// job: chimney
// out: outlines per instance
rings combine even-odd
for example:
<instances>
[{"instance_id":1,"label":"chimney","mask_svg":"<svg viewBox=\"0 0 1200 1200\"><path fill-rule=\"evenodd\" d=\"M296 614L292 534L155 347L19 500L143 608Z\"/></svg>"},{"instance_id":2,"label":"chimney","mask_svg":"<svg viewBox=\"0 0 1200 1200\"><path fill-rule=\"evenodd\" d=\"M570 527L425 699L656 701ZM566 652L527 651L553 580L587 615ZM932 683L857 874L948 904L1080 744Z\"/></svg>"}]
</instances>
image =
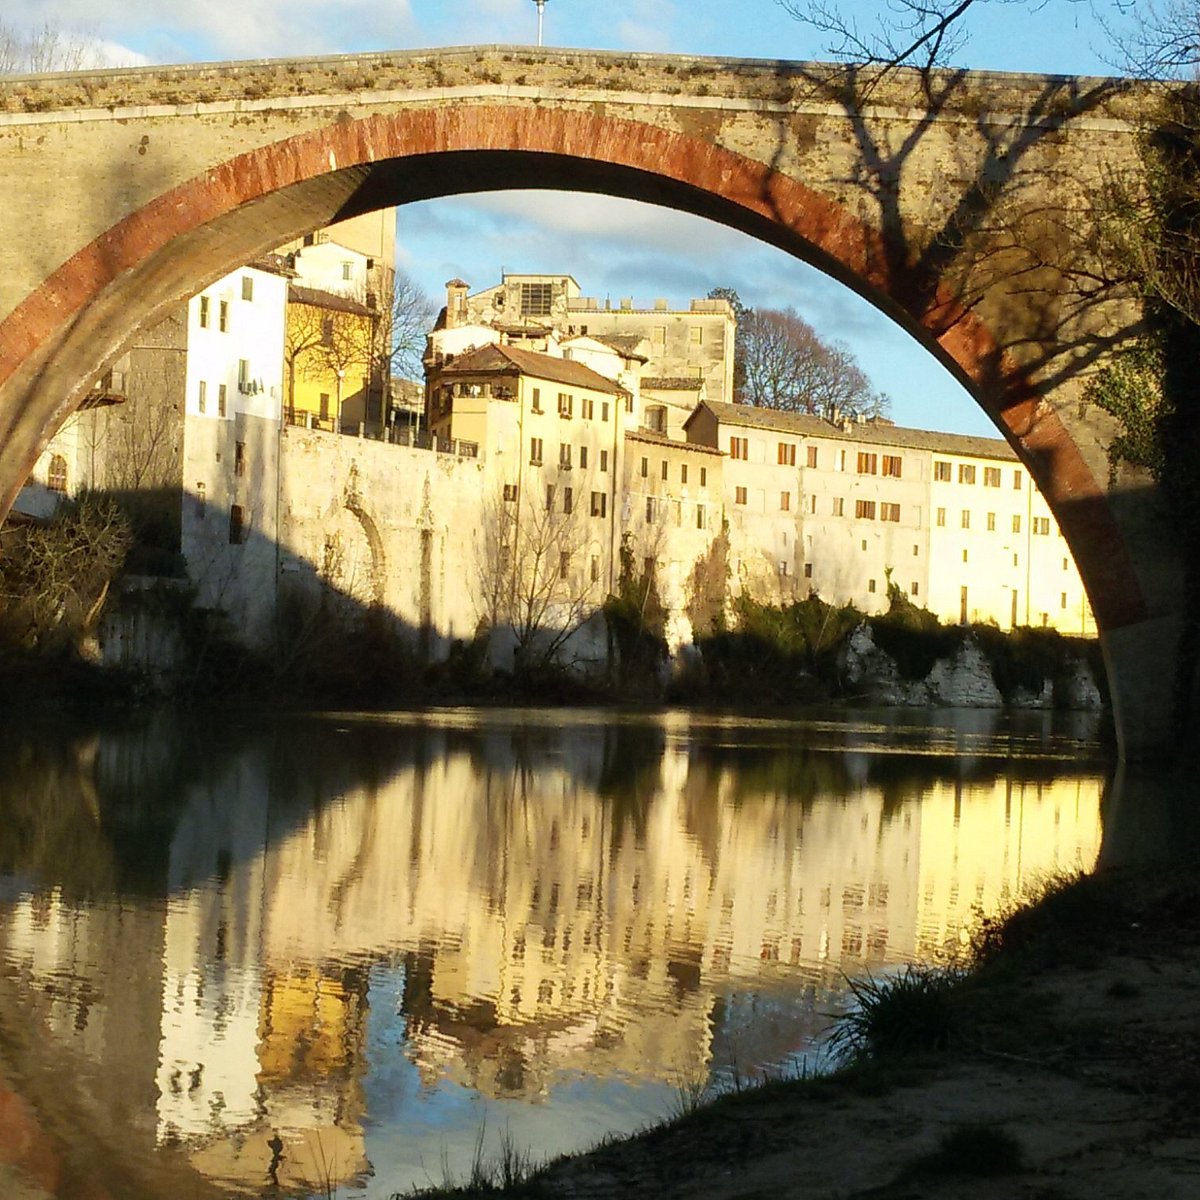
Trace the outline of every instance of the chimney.
<instances>
[{"instance_id":1,"label":"chimney","mask_svg":"<svg viewBox=\"0 0 1200 1200\"><path fill-rule=\"evenodd\" d=\"M469 285L458 277L445 284L447 294L446 313L446 328L456 328L466 322L467 312L466 300L469 289Z\"/></svg>"}]
</instances>

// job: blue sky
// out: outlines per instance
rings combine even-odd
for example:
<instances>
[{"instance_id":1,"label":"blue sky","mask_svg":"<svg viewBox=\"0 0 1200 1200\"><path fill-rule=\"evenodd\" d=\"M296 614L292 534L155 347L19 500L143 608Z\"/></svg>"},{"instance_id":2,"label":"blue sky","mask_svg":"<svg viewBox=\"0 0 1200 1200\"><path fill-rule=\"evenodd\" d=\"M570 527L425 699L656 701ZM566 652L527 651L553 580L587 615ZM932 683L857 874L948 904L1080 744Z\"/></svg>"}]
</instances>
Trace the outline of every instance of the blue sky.
<instances>
[{"instance_id":1,"label":"blue sky","mask_svg":"<svg viewBox=\"0 0 1200 1200\"><path fill-rule=\"evenodd\" d=\"M586 295L634 298L640 304L662 296L680 305L716 286L734 286L749 306L795 307L828 338L848 342L878 388L891 396L899 423L975 433L993 430L967 394L909 338L846 289L778 251L716 225L667 210L594 196L512 192L432 201L403 208L398 217L399 261L422 286L440 298L444 281L458 275L480 288L498 280L501 270L566 272L578 279ZM6 0L0 21L20 29L46 24L85 33L102 43L110 61L121 64L268 57L486 43L530 44L536 40L537 14L533 0L244 0L203 4L188 0ZM773 0L545 0L545 41L549 45L763 58L827 59L824 37L796 22ZM1102 21L1122 25L1117 0L1046 0L1041 5L984 0L973 11L968 40L957 61L972 68L1074 74L1112 74L1110 40ZM866 25L886 8L886 0L846 0L845 9Z\"/></svg>"}]
</instances>

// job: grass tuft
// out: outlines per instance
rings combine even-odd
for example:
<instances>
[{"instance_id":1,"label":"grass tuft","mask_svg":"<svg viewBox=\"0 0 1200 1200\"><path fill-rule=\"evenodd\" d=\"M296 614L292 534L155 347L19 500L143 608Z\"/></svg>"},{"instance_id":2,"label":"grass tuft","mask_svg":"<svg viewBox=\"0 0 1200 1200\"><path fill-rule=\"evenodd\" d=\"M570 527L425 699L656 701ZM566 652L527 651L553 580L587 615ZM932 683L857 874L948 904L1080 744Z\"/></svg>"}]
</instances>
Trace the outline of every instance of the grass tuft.
<instances>
[{"instance_id":1,"label":"grass tuft","mask_svg":"<svg viewBox=\"0 0 1200 1200\"><path fill-rule=\"evenodd\" d=\"M873 1060L948 1049L955 1037L957 1022L955 995L964 973L955 967L932 967L908 965L898 974L847 981L854 998L854 1007L838 1019L830 1038L831 1049L842 1061Z\"/></svg>"},{"instance_id":2,"label":"grass tuft","mask_svg":"<svg viewBox=\"0 0 1200 1200\"><path fill-rule=\"evenodd\" d=\"M986 1178L1017 1174L1024 1169L1024 1152L1016 1138L1004 1129L984 1124L964 1124L955 1128L943 1136L937 1151L918 1160L914 1168L913 1174L961 1175Z\"/></svg>"}]
</instances>

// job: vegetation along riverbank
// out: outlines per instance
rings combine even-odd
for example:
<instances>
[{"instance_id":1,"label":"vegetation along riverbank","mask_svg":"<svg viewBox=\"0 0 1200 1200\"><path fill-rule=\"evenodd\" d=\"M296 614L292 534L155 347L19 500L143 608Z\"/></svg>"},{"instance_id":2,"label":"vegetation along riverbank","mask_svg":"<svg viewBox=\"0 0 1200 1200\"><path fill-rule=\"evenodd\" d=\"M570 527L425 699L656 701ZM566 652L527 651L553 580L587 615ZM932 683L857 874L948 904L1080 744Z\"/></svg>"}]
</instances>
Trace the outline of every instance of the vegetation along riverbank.
<instances>
[{"instance_id":1,"label":"vegetation along riverbank","mask_svg":"<svg viewBox=\"0 0 1200 1200\"><path fill-rule=\"evenodd\" d=\"M1001 918L981 921L963 954L937 968L917 968L857 983L859 1006L838 1024L832 1037L845 1065L817 1078L765 1081L710 1100L682 1088L677 1118L634 1137L606 1144L587 1154L540 1166L514 1145L496 1161L479 1160L471 1178L423 1195L555 1198L673 1197L712 1200L957 1197L1062 1200L1157 1200L1200 1194L1200 1121L1193 1101L1200 1081L1200 1029L1195 1016L1200 983L1200 874L1117 872L1050 883L1031 903Z\"/></svg>"}]
</instances>

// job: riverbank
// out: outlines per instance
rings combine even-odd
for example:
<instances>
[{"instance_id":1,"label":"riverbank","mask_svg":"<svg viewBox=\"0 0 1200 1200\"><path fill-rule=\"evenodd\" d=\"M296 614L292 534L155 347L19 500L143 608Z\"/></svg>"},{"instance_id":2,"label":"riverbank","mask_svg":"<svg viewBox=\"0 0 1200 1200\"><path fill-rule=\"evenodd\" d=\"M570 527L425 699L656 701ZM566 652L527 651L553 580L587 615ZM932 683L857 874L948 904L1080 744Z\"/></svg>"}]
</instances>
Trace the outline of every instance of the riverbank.
<instances>
[{"instance_id":1,"label":"riverbank","mask_svg":"<svg viewBox=\"0 0 1200 1200\"><path fill-rule=\"evenodd\" d=\"M1194 1102L1200 1079L1200 874L1113 872L1053 888L1039 903L980 929L965 969L912 977L886 995L868 999L849 1066L834 1075L810 1080L776 1081L724 1097L632 1138L531 1171L521 1169L519 1147L508 1164L480 1164L478 1185L425 1194L445 1196L514 1196L598 1200L632 1197L752 1200L782 1197L974 1197L986 1200L1159 1200L1200 1194L1200 1120Z\"/></svg>"}]
</instances>

